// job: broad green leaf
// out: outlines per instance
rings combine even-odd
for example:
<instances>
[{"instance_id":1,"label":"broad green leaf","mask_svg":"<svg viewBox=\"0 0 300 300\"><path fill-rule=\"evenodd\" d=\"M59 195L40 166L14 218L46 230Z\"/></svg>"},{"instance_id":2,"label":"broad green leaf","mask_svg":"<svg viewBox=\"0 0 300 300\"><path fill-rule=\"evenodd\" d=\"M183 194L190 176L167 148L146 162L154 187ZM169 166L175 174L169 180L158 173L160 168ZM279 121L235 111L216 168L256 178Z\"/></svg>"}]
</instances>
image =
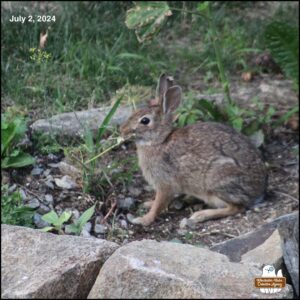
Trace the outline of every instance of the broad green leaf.
<instances>
[{"instance_id":1,"label":"broad green leaf","mask_svg":"<svg viewBox=\"0 0 300 300\"><path fill-rule=\"evenodd\" d=\"M139 42L143 42L151 38L154 34L158 32L166 18L167 17L173 15L166 1L142 1L140 2L135 2L136 6L132 8L127 11L125 25L130 29L134 29Z\"/></svg>"},{"instance_id":2,"label":"broad green leaf","mask_svg":"<svg viewBox=\"0 0 300 300\"><path fill-rule=\"evenodd\" d=\"M78 226L75 224L69 224L71 225L66 225L66 229L68 229L68 231L76 234L80 234L80 230L79 226Z\"/></svg>"},{"instance_id":3,"label":"broad green leaf","mask_svg":"<svg viewBox=\"0 0 300 300\"><path fill-rule=\"evenodd\" d=\"M45 227L41 229L40 230L40 231L45 232L47 232L53 229L54 229L54 227L48 226L49 227Z\"/></svg>"},{"instance_id":4,"label":"broad green leaf","mask_svg":"<svg viewBox=\"0 0 300 300\"><path fill-rule=\"evenodd\" d=\"M60 227L61 225L69 220L72 214L71 212L63 212L60 216L57 221L53 223L54 226L58 226Z\"/></svg>"},{"instance_id":5,"label":"broad green leaf","mask_svg":"<svg viewBox=\"0 0 300 300\"><path fill-rule=\"evenodd\" d=\"M8 167L14 168L18 168L34 164L35 163L35 159L29 154L21 152L18 156L14 157L6 157L5 159L1 160L1 168L10 168Z\"/></svg>"},{"instance_id":6,"label":"broad green leaf","mask_svg":"<svg viewBox=\"0 0 300 300\"><path fill-rule=\"evenodd\" d=\"M42 220L49 223L55 225L53 224L57 222L59 217L58 217L57 213L53 210L49 212L50 213L44 214L41 218Z\"/></svg>"},{"instance_id":7,"label":"broad green leaf","mask_svg":"<svg viewBox=\"0 0 300 300\"><path fill-rule=\"evenodd\" d=\"M90 219L94 213L95 211L95 205L94 205L88 209L82 214L78 220L79 228L80 226L80 232L83 227Z\"/></svg>"},{"instance_id":8,"label":"broad green leaf","mask_svg":"<svg viewBox=\"0 0 300 300\"><path fill-rule=\"evenodd\" d=\"M110 110L106 117L104 119L98 131L97 138L96 137L97 144L98 146L100 141L110 121L117 109L120 104L123 97L124 96L120 96L116 101L113 106Z\"/></svg>"}]
</instances>

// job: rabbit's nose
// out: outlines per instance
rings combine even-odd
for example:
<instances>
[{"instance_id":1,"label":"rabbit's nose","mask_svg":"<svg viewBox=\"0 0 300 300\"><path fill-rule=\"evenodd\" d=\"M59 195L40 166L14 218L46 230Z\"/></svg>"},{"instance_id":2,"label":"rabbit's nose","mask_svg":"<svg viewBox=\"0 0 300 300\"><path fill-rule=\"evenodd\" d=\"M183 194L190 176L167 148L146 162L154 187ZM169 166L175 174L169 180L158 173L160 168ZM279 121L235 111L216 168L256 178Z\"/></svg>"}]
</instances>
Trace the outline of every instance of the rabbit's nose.
<instances>
[{"instance_id":1,"label":"rabbit's nose","mask_svg":"<svg viewBox=\"0 0 300 300\"><path fill-rule=\"evenodd\" d=\"M121 125L120 128L120 132L122 136L124 136L128 134L129 132L130 134L130 129L127 125L126 127L127 124L125 123Z\"/></svg>"}]
</instances>

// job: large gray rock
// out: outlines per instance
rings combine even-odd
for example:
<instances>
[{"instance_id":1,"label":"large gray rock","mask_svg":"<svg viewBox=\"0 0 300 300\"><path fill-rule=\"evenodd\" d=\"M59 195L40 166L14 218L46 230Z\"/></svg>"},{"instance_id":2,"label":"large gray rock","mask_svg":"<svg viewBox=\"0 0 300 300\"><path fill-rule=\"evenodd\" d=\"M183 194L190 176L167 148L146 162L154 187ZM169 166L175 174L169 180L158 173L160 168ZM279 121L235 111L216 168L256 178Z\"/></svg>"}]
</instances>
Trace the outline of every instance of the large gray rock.
<instances>
[{"instance_id":1,"label":"large gray rock","mask_svg":"<svg viewBox=\"0 0 300 300\"><path fill-rule=\"evenodd\" d=\"M279 227L279 231L281 238L281 244L283 251L283 256L286 267L288 272L290 276L296 293L299 298L299 212L295 221L293 222L289 222L285 220L281 222Z\"/></svg>"},{"instance_id":2,"label":"large gray rock","mask_svg":"<svg viewBox=\"0 0 300 300\"><path fill-rule=\"evenodd\" d=\"M167 242L158 242L150 240L143 240L130 243L118 249L106 262L102 268L96 281L88 297L90 299L108 299L115 298L130 299L137 298L141 299L182 298L272 298L292 298L292 291L291 287L287 285L280 293L271 295L261 293L259 289L255 288L253 283L255 277L260 277L262 273L258 268L248 265L230 262L227 256L202 248L200 248L190 245Z\"/></svg>"},{"instance_id":3,"label":"large gray rock","mask_svg":"<svg viewBox=\"0 0 300 300\"><path fill-rule=\"evenodd\" d=\"M48 119L42 119L38 120L31 125L32 130L41 132L58 134L66 136L83 136L84 134L85 127L90 130L94 132L98 130L104 119L110 111L111 107L102 107L104 108L90 109L91 110L73 112L65 113L53 116ZM128 106L119 106L119 107L110 121L110 125L119 125L126 121L126 119L130 116L132 112L132 108Z\"/></svg>"},{"instance_id":4,"label":"large gray rock","mask_svg":"<svg viewBox=\"0 0 300 300\"><path fill-rule=\"evenodd\" d=\"M1 298L12 299L22 298L25 299L81 299L86 298L97 276L102 265L109 256L117 249L118 245L104 240L95 239L70 236L60 236L49 233L43 233L39 231L23 227L6 225L1 225Z\"/></svg>"}]
</instances>

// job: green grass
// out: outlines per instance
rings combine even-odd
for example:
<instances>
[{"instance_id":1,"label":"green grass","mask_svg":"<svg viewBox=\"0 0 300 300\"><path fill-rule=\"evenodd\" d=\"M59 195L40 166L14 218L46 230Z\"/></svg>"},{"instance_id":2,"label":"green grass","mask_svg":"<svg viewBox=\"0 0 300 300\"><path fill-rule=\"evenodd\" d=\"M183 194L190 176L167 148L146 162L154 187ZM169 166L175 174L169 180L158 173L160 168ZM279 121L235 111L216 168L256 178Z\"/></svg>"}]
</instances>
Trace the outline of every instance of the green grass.
<instances>
[{"instance_id":1,"label":"green grass","mask_svg":"<svg viewBox=\"0 0 300 300\"><path fill-rule=\"evenodd\" d=\"M140 45L133 30L128 30L125 24L126 10L134 5L130 2L94 2L81 1L77 2L53 2L46 4L43 15L56 15L56 23L12 23L8 21L12 14L26 16L31 12L33 15L42 13L28 1L21 4L12 2L12 10L2 8L1 23L1 69L2 99L4 108L11 105L18 105L36 113L33 118L47 117L57 113L88 108L109 101L116 91L127 84L131 85L154 86L158 77L163 71L174 75L183 85L189 83L193 77L217 76L217 68L207 30L207 24L200 18L175 11L159 34L150 42ZM248 68L249 49L260 51L266 49L262 39L264 29L270 18L266 17L261 19L255 17L251 20L245 15L250 12L253 16L260 8L250 1L239 1L234 4L227 1L213 3L214 14L222 42L222 55L226 72L234 75ZM40 31L49 30L45 51L52 55L48 61L40 64L31 60L29 49L38 47ZM286 6L278 11L274 16L280 20L297 21L297 13ZM170 1L168 6L196 11L197 2L181 2Z\"/></svg>"}]
</instances>

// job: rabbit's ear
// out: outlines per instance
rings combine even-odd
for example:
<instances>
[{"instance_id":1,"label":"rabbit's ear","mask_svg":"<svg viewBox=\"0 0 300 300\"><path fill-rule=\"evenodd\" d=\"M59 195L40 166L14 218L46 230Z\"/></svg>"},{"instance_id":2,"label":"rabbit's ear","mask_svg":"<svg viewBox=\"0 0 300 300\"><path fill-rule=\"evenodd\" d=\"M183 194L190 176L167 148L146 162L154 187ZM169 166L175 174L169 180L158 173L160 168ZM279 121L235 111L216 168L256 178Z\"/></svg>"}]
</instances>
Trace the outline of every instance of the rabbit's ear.
<instances>
[{"instance_id":1,"label":"rabbit's ear","mask_svg":"<svg viewBox=\"0 0 300 300\"><path fill-rule=\"evenodd\" d=\"M169 88L165 94L163 101L163 107L162 105L163 111L163 113L166 114L174 112L179 106L181 103L181 99L182 91L181 87L177 86L172 86L174 87Z\"/></svg>"},{"instance_id":2,"label":"rabbit's ear","mask_svg":"<svg viewBox=\"0 0 300 300\"><path fill-rule=\"evenodd\" d=\"M158 83L156 91L156 98L157 98L160 105L162 105L163 100L164 96L168 89L174 85L174 81L173 77L169 76L167 76L164 72L160 77L158 81Z\"/></svg>"}]
</instances>

